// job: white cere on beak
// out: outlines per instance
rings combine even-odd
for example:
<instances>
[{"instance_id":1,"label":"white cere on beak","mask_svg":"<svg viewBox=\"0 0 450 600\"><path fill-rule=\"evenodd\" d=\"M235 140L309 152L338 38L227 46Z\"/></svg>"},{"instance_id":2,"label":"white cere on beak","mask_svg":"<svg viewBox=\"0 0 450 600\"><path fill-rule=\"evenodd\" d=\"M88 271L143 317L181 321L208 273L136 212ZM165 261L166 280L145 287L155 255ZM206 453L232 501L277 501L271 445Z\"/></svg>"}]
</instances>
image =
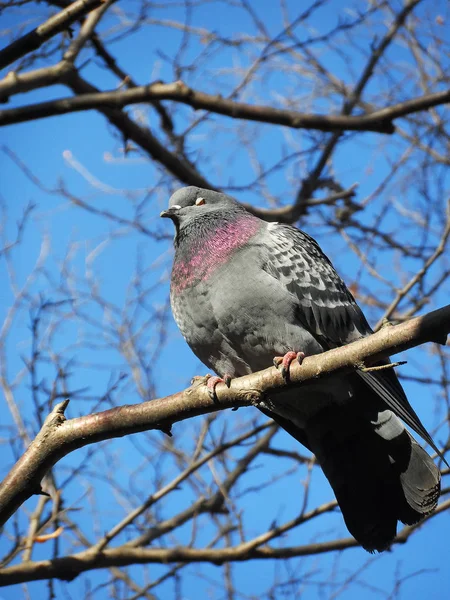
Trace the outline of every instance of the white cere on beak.
<instances>
[{"instance_id":1,"label":"white cere on beak","mask_svg":"<svg viewBox=\"0 0 450 600\"><path fill-rule=\"evenodd\" d=\"M181 206L179 205L173 205L169 208L180 209L181 209Z\"/></svg>"},{"instance_id":2,"label":"white cere on beak","mask_svg":"<svg viewBox=\"0 0 450 600\"><path fill-rule=\"evenodd\" d=\"M198 197L195 202L195 205L198 206L204 205L206 202L204 198L200 197Z\"/></svg>"}]
</instances>

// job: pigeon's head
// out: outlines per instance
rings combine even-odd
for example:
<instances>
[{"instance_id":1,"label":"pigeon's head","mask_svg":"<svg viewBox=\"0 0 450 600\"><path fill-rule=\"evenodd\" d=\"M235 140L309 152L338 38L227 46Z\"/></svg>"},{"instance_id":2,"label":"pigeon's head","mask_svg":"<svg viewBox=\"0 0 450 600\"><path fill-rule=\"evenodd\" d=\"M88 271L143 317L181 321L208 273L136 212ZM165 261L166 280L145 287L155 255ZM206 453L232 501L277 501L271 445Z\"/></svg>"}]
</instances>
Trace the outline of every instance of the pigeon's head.
<instances>
[{"instance_id":1,"label":"pigeon's head","mask_svg":"<svg viewBox=\"0 0 450 600\"><path fill-rule=\"evenodd\" d=\"M171 197L169 201L169 208L160 213L161 217L170 218L174 223L178 232L187 224L197 220L216 220L230 211L244 211L243 207L234 199L222 193L200 188L193 186L178 189Z\"/></svg>"}]
</instances>

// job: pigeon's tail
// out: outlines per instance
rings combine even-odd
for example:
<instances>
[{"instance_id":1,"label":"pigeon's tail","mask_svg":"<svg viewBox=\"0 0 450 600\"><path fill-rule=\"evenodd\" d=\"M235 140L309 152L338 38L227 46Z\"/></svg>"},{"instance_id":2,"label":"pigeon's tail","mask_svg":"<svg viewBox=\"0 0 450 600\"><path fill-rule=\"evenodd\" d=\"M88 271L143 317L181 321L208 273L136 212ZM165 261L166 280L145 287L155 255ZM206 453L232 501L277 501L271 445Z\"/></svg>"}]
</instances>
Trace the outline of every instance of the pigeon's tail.
<instances>
[{"instance_id":1,"label":"pigeon's tail","mask_svg":"<svg viewBox=\"0 0 450 600\"><path fill-rule=\"evenodd\" d=\"M308 421L307 430L308 445L317 458L334 491L349 531L367 551L381 551L389 547L396 535L398 520L409 525L417 523L435 508L440 494L440 472L426 452L419 446L396 416L388 410L378 413L373 420L363 419L361 415L355 416L355 411L332 407Z\"/></svg>"},{"instance_id":2,"label":"pigeon's tail","mask_svg":"<svg viewBox=\"0 0 450 600\"><path fill-rule=\"evenodd\" d=\"M305 429L296 425L292 412L289 419L264 409L263 412L274 419L278 424L315 454L332 487L349 531L367 551L382 551L389 547L396 535L398 521L411 525L420 521L436 507L440 492L440 472L430 457L408 432L400 421L390 410L361 414L361 403L354 400L345 405L328 406L309 419Z\"/></svg>"}]
</instances>

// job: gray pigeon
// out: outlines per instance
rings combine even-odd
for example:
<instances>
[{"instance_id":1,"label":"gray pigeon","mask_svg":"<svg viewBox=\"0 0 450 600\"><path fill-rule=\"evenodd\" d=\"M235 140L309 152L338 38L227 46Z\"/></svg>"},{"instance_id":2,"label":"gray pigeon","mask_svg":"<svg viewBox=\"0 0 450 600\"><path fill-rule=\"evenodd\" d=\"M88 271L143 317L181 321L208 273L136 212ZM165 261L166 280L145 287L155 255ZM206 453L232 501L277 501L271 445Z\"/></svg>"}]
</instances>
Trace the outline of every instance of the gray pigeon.
<instances>
[{"instance_id":1,"label":"gray pigeon","mask_svg":"<svg viewBox=\"0 0 450 600\"><path fill-rule=\"evenodd\" d=\"M224 194L195 187L186 187L175 192L162 216L170 218L176 226L175 255L171 280L171 301L174 317L185 339L199 359L220 376L211 379L210 390L214 391L215 383L264 369L271 365L275 355L283 355L282 366L287 375L292 357L316 354L371 334L372 330L350 292L316 242L308 235L292 226L266 222L250 214L234 199ZM406 429L398 417L402 419L436 450L434 443L409 403L393 369L332 376L304 387L302 391L288 387L265 400L260 409L315 454L334 492L349 531L367 551L381 551L389 547L396 534L398 520L409 525L417 523L436 507L440 491L440 472L432 460Z\"/></svg>"}]
</instances>

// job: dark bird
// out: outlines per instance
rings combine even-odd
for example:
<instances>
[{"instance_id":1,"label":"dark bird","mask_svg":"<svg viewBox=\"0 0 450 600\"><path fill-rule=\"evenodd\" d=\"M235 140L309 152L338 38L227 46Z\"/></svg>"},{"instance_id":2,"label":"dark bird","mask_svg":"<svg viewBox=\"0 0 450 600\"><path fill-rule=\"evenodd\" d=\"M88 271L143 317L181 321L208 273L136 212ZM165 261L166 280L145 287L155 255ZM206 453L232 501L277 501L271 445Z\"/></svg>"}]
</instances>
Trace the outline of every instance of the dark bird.
<instances>
[{"instance_id":1,"label":"dark bird","mask_svg":"<svg viewBox=\"0 0 450 600\"><path fill-rule=\"evenodd\" d=\"M267 222L252 215L234 199L224 194L195 187L186 187L175 192L162 216L170 218L175 224L175 255L171 279L171 303L174 317L185 339L199 359L218 374L207 382L212 394L216 383L268 368L277 354L284 358L276 359L286 375L292 359L320 353L370 335L372 331L352 295L316 242L307 234L291 226ZM417 523L436 507L440 491L440 472L430 457L405 428L399 417L435 449L435 445L408 401L392 368L369 372L359 370L346 375L335 375L306 386L302 391L288 387L267 399L258 407L315 454L334 492L349 531L367 551L381 551L389 547L396 535L398 521L411 525Z\"/></svg>"}]
</instances>

